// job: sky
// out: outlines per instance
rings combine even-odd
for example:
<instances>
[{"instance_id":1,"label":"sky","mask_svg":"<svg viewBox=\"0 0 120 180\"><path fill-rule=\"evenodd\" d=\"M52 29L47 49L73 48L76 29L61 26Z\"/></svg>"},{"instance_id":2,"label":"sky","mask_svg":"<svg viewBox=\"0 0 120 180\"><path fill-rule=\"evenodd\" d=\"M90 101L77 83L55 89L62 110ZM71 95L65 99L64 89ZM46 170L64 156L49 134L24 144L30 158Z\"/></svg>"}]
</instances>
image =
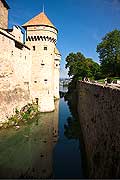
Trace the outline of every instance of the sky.
<instances>
[{"instance_id":1,"label":"sky","mask_svg":"<svg viewBox=\"0 0 120 180\"><path fill-rule=\"evenodd\" d=\"M43 8L43 2L45 7L45 13L58 30L58 37L57 46L62 56L61 64L60 69L60 77L63 78L67 77L67 71L65 68L65 58L72 52L76 53L77 52L81 52L86 57L92 58L95 61L99 63L99 58L96 52L96 47L101 41L105 34L115 29L120 29L120 0L7 0L10 7L9 14L9 28L16 24L17 25L21 25L23 24L41 12Z\"/></svg>"}]
</instances>

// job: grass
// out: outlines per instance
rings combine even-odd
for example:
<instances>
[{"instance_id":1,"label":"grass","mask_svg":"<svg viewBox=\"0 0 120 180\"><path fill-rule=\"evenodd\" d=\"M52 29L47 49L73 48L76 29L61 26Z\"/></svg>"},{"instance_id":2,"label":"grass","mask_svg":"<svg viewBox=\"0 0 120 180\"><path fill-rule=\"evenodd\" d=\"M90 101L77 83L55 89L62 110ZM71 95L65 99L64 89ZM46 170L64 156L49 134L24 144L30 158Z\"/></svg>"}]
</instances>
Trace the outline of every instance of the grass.
<instances>
[{"instance_id":1,"label":"grass","mask_svg":"<svg viewBox=\"0 0 120 180\"><path fill-rule=\"evenodd\" d=\"M102 83L104 83L104 79L99 79L101 80L97 80L97 82Z\"/></svg>"}]
</instances>

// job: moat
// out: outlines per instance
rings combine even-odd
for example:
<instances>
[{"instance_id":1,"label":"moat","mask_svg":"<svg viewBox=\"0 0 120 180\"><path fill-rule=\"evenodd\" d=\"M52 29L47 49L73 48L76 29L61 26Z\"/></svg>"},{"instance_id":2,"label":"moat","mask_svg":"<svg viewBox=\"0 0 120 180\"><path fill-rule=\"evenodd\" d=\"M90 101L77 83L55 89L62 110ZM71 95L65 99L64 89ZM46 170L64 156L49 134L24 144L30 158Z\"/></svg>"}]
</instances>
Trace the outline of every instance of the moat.
<instances>
[{"instance_id":1,"label":"moat","mask_svg":"<svg viewBox=\"0 0 120 180\"><path fill-rule=\"evenodd\" d=\"M71 114L67 103L62 97L59 101L56 101L56 108L54 112L50 113L41 113L36 116L34 120L30 121L27 123L22 125L19 130L16 131L14 128L5 129L0 131L0 178L84 178L83 168L82 167L81 144L79 139L75 138L72 132L74 129L71 125L71 121L75 121Z\"/></svg>"}]
</instances>

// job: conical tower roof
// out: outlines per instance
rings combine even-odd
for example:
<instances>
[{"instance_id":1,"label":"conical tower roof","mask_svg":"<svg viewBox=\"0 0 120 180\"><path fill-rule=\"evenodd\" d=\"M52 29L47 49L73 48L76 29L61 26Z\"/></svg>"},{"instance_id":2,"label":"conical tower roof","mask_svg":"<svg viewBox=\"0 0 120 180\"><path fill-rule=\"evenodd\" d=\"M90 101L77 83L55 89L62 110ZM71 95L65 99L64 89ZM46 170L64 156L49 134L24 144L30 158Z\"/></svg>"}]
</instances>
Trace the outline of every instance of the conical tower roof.
<instances>
[{"instance_id":1,"label":"conical tower roof","mask_svg":"<svg viewBox=\"0 0 120 180\"><path fill-rule=\"evenodd\" d=\"M41 13L34 17L30 20L29 21L22 25L24 27L36 25L36 26L39 25L44 25L52 27L56 29L55 27L49 19L45 14L43 11L42 13Z\"/></svg>"}]
</instances>

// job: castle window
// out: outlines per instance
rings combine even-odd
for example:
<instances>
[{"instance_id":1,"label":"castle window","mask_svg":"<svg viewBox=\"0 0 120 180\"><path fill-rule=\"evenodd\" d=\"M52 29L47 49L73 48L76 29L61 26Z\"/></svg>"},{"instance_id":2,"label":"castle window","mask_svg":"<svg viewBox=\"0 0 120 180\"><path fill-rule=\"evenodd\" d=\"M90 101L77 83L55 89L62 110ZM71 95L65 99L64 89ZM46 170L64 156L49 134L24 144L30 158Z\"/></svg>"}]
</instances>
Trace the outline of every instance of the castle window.
<instances>
[{"instance_id":1,"label":"castle window","mask_svg":"<svg viewBox=\"0 0 120 180\"><path fill-rule=\"evenodd\" d=\"M26 57L25 55L25 59L26 61Z\"/></svg>"},{"instance_id":2,"label":"castle window","mask_svg":"<svg viewBox=\"0 0 120 180\"><path fill-rule=\"evenodd\" d=\"M29 85L29 82L24 82L24 85Z\"/></svg>"},{"instance_id":3,"label":"castle window","mask_svg":"<svg viewBox=\"0 0 120 180\"><path fill-rule=\"evenodd\" d=\"M35 46L33 46L33 51L35 51Z\"/></svg>"},{"instance_id":4,"label":"castle window","mask_svg":"<svg viewBox=\"0 0 120 180\"><path fill-rule=\"evenodd\" d=\"M37 83L37 81L34 81L34 83Z\"/></svg>"},{"instance_id":5,"label":"castle window","mask_svg":"<svg viewBox=\"0 0 120 180\"><path fill-rule=\"evenodd\" d=\"M39 99L37 98L35 98L36 103L38 106L38 103Z\"/></svg>"},{"instance_id":6,"label":"castle window","mask_svg":"<svg viewBox=\"0 0 120 180\"><path fill-rule=\"evenodd\" d=\"M22 57L22 53L20 53L20 59Z\"/></svg>"},{"instance_id":7,"label":"castle window","mask_svg":"<svg viewBox=\"0 0 120 180\"><path fill-rule=\"evenodd\" d=\"M13 55L13 51L12 50L11 55Z\"/></svg>"},{"instance_id":8,"label":"castle window","mask_svg":"<svg viewBox=\"0 0 120 180\"><path fill-rule=\"evenodd\" d=\"M46 79L45 79L44 80L46 85L48 80Z\"/></svg>"},{"instance_id":9,"label":"castle window","mask_svg":"<svg viewBox=\"0 0 120 180\"><path fill-rule=\"evenodd\" d=\"M42 66L46 65L43 63L43 59L41 65Z\"/></svg>"},{"instance_id":10,"label":"castle window","mask_svg":"<svg viewBox=\"0 0 120 180\"><path fill-rule=\"evenodd\" d=\"M4 36L2 36L2 41L4 41Z\"/></svg>"},{"instance_id":11,"label":"castle window","mask_svg":"<svg viewBox=\"0 0 120 180\"><path fill-rule=\"evenodd\" d=\"M44 50L47 50L47 46L46 47L45 45Z\"/></svg>"},{"instance_id":12,"label":"castle window","mask_svg":"<svg viewBox=\"0 0 120 180\"><path fill-rule=\"evenodd\" d=\"M56 64L56 68L58 65L59 64Z\"/></svg>"}]
</instances>

